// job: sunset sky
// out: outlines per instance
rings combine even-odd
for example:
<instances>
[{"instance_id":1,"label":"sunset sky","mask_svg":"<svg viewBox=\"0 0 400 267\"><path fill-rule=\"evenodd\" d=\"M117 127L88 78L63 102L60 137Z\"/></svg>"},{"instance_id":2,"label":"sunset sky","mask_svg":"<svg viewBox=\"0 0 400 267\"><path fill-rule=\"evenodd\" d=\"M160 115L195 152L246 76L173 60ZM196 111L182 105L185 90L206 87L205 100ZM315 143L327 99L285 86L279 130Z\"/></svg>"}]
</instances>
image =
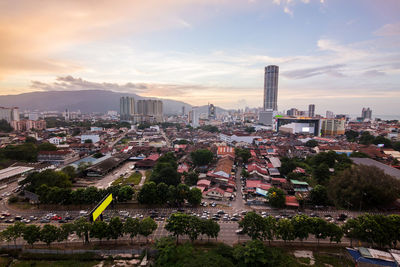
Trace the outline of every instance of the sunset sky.
<instances>
[{"instance_id":1,"label":"sunset sky","mask_svg":"<svg viewBox=\"0 0 400 267\"><path fill-rule=\"evenodd\" d=\"M338 113L359 114L363 106L372 108L375 114L400 115L400 0L133 0L87 1L42 0L38 1L10 0L0 0L0 95L49 90L105 89L114 91L135 93L146 96L167 98L181 100L193 105L203 105L209 102L225 108L262 107L264 66L272 64L280 65L278 107L281 111L293 107L305 110L308 104L316 103L316 112L324 114L327 109Z\"/></svg>"}]
</instances>

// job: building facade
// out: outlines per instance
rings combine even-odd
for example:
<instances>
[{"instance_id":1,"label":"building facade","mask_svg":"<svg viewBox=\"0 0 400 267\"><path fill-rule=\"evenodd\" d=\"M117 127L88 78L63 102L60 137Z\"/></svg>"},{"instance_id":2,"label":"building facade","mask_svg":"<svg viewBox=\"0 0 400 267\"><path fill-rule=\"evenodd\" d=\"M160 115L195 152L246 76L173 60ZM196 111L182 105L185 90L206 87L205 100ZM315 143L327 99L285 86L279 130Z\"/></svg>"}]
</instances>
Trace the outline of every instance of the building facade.
<instances>
[{"instance_id":1,"label":"building facade","mask_svg":"<svg viewBox=\"0 0 400 267\"><path fill-rule=\"evenodd\" d=\"M346 120L344 119L322 119L321 122L321 134L324 136L330 136L343 135L345 132L345 124Z\"/></svg>"},{"instance_id":2,"label":"building facade","mask_svg":"<svg viewBox=\"0 0 400 267\"><path fill-rule=\"evenodd\" d=\"M121 97L120 100L120 119L123 120L131 120L135 113L135 99L132 97L128 97Z\"/></svg>"},{"instance_id":3,"label":"building facade","mask_svg":"<svg viewBox=\"0 0 400 267\"><path fill-rule=\"evenodd\" d=\"M137 118L140 119L138 120L152 122L150 121L162 122L163 114L163 102L159 100L138 100L137 103L137 114L141 118Z\"/></svg>"},{"instance_id":4,"label":"building facade","mask_svg":"<svg viewBox=\"0 0 400 267\"><path fill-rule=\"evenodd\" d=\"M264 88L264 110L271 109L274 111L278 110L277 106L278 86L279 67L275 65L270 65L266 67L265 66Z\"/></svg>"},{"instance_id":5,"label":"building facade","mask_svg":"<svg viewBox=\"0 0 400 267\"><path fill-rule=\"evenodd\" d=\"M44 120L23 120L19 121L11 121L10 125L14 128L15 131L25 131L33 129L39 130L43 130L46 129L46 121Z\"/></svg>"},{"instance_id":6,"label":"building facade","mask_svg":"<svg viewBox=\"0 0 400 267\"><path fill-rule=\"evenodd\" d=\"M310 104L308 108L308 116L311 117L315 117L315 106L314 104Z\"/></svg>"},{"instance_id":7,"label":"building facade","mask_svg":"<svg viewBox=\"0 0 400 267\"><path fill-rule=\"evenodd\" d=\"M208 119L211 120L215 120L216 118L216 108L213 104L209 104L208 107Z\"/></svg>"},{"instance_id":8,"label":"building facade","mask_svg":"<svg viewBox=\"0 0 400 267\"><path fill-rule=\"evenodd\" d=\"M19 111L18 107L7 108L5 107L0 107L0 120L3 119L10 123L13 121L19 121Z\"/></svg>"},{"instance_id":9,"label":"building facade","mask_svg":"<svg viewBox=\"0 0 400 267\"><path fill-rule=\"evenodd\" d=\"M369 108L364 108L362 109L361 118L364 120L368 119L371 120L372 118L372 110L368 107Z\"/></svg>"}]
</instances>

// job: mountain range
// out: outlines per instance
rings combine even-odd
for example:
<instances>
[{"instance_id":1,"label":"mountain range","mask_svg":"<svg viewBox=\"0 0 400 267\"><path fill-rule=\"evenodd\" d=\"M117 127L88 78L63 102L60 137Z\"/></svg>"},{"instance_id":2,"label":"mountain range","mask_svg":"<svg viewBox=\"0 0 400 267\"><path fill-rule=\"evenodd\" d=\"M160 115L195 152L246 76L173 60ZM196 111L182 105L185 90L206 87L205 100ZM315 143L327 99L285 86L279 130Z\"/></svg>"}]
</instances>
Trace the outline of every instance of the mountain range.
<instances>
[{"instance_id":1,"label":"mountain range","mask_svg":"<svg viewBox=\"0 0 400 267\"><path fill-rule=\"evenodd\" d=\"M79 110L83 113L99 112L104 113L110 110L119 110L120 97L125 96L133 97L137 100L150 98L131 93L123 93L104 90L78 90L76 91L53 91L33 92L14 95L6 95L0 96L0 106L9 107L14 106L19 107L20 111L26 110L53 111L64 111L67 109L71 111L75 111ZM164 114L182 114L182 108L184 105L186 113L192 108L192 105L179 101L167 99L155 98L150 99L158 99L163 101L163 110ZM200 106L200 112L207 112L207 106ZM217 113L225 112L226 110L217 107Z\"/></svg>"}]
</instances>

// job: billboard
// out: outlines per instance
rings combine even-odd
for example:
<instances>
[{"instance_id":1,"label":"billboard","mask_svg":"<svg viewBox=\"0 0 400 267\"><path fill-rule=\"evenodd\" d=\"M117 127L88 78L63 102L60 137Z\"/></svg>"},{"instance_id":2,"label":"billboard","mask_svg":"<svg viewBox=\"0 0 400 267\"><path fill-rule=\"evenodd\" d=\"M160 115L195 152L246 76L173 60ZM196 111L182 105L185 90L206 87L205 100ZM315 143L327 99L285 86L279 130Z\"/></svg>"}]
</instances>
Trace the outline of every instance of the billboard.
<instances>
[{"instance_id":1,"label":"billboard","mask_svg":"<svg viewBox=\"0 0 400 267\"><path fill-rule=\"evenodd\" d=\"M102 213L108 206L112 201L113 200L112 193L110 193L94 208L90 214L90 221L94 222Z\"/></svg>"}]
</instances>

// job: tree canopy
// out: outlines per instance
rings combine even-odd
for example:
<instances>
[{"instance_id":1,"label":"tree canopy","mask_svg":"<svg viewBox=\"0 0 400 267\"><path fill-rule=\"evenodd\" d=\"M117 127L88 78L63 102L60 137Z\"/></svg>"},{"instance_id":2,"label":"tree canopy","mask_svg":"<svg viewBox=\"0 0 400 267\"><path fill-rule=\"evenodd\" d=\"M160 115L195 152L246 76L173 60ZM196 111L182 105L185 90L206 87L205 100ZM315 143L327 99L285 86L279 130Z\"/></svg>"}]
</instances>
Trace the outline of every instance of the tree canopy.
<instances>
[{"instance_id":1,"label":"tree canopy","mask_svg":"<svg viewBox=\"0 0 400 267\"><path fill-rule=\"evenodd\" d=\"M211 162L213 158L213 154L210 150L206 149L199 149L190 153L190 155L194 165L199 166L203 166L207 165Z\"/></svg>"}]
</instances>

